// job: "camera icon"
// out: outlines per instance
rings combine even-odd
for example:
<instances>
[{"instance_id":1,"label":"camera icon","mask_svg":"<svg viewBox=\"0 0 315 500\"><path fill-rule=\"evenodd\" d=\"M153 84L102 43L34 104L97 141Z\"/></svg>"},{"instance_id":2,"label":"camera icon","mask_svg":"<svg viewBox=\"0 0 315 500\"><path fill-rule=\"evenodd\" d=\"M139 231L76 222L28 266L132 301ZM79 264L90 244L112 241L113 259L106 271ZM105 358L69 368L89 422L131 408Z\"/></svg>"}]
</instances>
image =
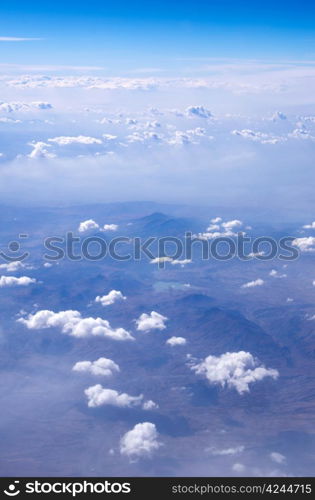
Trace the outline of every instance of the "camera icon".
<instances>
[{"instance_id":1,"label":"camera icon","mask_svg":"<svg viewBox=\"0 0 315 500\"><path fill-rule=\"evenodd\" d=\"M18 490L16 485L19 484L19 481L15 481L9 485L8 488L4 490L4 494L11 497L16 496L20 493L20 490Z\"/></svg>"}]
</instances>

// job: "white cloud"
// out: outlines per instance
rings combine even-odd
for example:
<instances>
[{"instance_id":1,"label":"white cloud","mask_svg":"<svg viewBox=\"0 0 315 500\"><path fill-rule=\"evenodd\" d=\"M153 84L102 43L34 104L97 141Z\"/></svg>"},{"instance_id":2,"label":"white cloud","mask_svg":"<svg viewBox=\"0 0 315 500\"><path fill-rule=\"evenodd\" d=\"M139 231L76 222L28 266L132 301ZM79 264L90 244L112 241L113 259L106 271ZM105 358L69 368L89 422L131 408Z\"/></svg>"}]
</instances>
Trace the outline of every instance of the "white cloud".
<instances>
[{"instance_id":1,"label":"white cloud","mask_svg":"<svg viewBox=\"0 0 315 500\"><path fill-rule=\"evenodd\" d=\"M161 264L167 262L172 262L173 260L172 258L167 256L162 256L164 257L157 257L153 259L151 259L150 263L153 264Z\"/></svg>"},{"instance_id":2,"label":"white cloud","mask_svg":"<svg viewBox=\"0 0 315 500\"><path fill-rule=\"evenodd\" d=\"M14 101L12 102L0 102L0 111L3 112L9 112L7 113L16 112L25 112L35 110L49 110L53 108L53 106L48 102L35 101L29 103Z\"/></svg>"},{"instance_id":3,"label":"white cloud","mask_svg":"<svg viewBox=\"0 0 315 500\"><path fill-rule=\"evenodd\" d=\"M192 260L190 259L175 259L173 260L172 260L171 264L174 265L181 265L182 267L186 265L187 264L192 263Z\"/></svg>"},{"instance_id":4,"label":"white cloud","mask_svg":"<svg viewBox=\"0 0 315 500\"><path fill-rule=\"evenodd\" d=\"M248 282L242 285L241 288L252 288L257 286L261 286L264 285L265 281L259 278L258 279Z\"/></svg>"},{"instance_id":5,"label":"white cloud","mask_svg":"<svg viewBox=\"0 0 315 500\"><path fill-rule=\"evenodd\" d=\"M224 449L217 449L212 447L205 450L206 452L210 452L212 455L217 456L228 456L242 453L244 451L245 447L242 445L240 446L232 447Z\"/></svg>"},{"instance_id":6,"label":"white cloud","mask_svg":"<svg viewBox=\"0 0 315 500\"><path fill-rule=\"evenodd\" d=\"M100 226L92 219L90 219L80 223L78 230L80 232L84 232L89 231L94 229L98 230Z\"/></svg>"},{"instance_id":7,"label":"white cloud","mask_svg":"<svg viewBox=\"0 0 315 500\"><path fill-rule=\"evenodd\" d=\"M22 268L23 268L27 267L20 261L15 261L5 264L0 264L0 269L2 269L8 272L14 272Z\"/></svg>"},{"instance_id":8,"label":"white cloud","mask_svg":"<svg viewBox=\"0 0 315 500\"><path fill-rule=\"evenodd\" d=\"M286 457L280 453L278 452L273 452L269 454L271 455L270 456L271 460L275 462L275 463L282 464L286 462Z\"/></svg>"},{"instance_id":9,"label":"white cloud","mask_svg":"<svg viewBox=\"0 0 315 500\"><path fill-rule=\"evenodd\" d=\"M104 405L110 405L120 407L130 407L137 406L141 404L143 399L143 395L137 396L131 396L126 393L120 393L115 390L104 388L101 384L97 384L88 388L84 392L88 399L88 407L96 407Z\"/></svg>"},{"instance_id":10,"label":"white cloud","mask_svg":"<svg viewBox=\"0 0 315 500\"><path fill-rule=\"evenodd\" d=\"M28 285L36 283L36 279L24 276L20 277L6 276L1 276L0 279L0 287L4 287L23 286L28 286Z\"/></svg>"},{"instance_id":11,"label":"white cloud","mask_svg":"<svg viewBox=\"0 0 315 500\"><path fill-rule=\"evenodd\" d=\"M235 388L240 395L249 391L249 384L262 380L266 377L277 378L279 374L277 370L268 368L263 365L260 365L258 360L253 357L249 352L240 351L238 352L228 352L220 356L207 356L201 363L191 366L191 369L197 373L206 377L210 384L231 388Z\"/></svg>"},{"instance_id":12,"label":"white cloud","mask_svg":"<svg viewBox=\"0 0 315 500\"><path fill-rule=\"evenodd\" d=\"M113 290L112 290L106 295L102 296L98 296L95 298L95 302L100 303L103 305L101 306L106 306L111 305L118 301L125 300L127 300L126 299L125 295L124 297L121 291Z\"/></svg>"},{"instance_id":13,"label":"white cloud","mask_svg":"<svg viewBox=\"0 0 315 500\"><path fill-rule=\"evenodd\" d=\"M119 226L115 224L106 224L103 226L103 230L106 231L117 231L117 230Z\"/></svg>"},{"instance_id":14,"label":"white cloud","mask_svg":"<svg viewBox=\"0 0 315 500\"><path fill-rule=\"evenodd\" d=\"M34 159L52 159L56 157L57 156L53 153L49 151L50 145L44 142L40 141L36 142L32 142L28 144L34 148L28 156L29 158Z\"/></svg>"},{"instance_id":15,"label":"white cloud","mask_svg":"<svg viewBox=\"0 0 315 500\"><path fill-rule=\"evenodd\" d=\"M155 424L149 422L145 422L136 424L133 429L129 431L121 438L120 443L120 453L129 457L135 459L142 457L150 457L154 451L158 450L161 444L158 440L159 435L158 434Z\"/></svg>"},{"instance_id":16,"label":"white cloud","mask_svg":"<svg viewBox=\"0 0 315 500\"><path fill-rule=\"evenodd\" d=\"M152 400L148 400L144 402L142 406L143 409L148 411L158 409L159 407L159 405L153 401Z\"/></svg>"},{"instance_id":17,"label":"white cloud","mask_svg":"<svg viewBox=\"0 0 315 500\"><path fill-rule=\"evenodd\" d=\"M287 276L287 274L283 273L285 274L280 274L277 270L273 269L272 269L269 274L271 276L275 278L286 278Z\"/></svg>"},{"instance_id":18,"label":"white cloud","mask_svg":"<svg viewBox=\"0 0 315 500\"><path fill-rule=\"evenodd\" d=\"M232 468L233 472L240 473L241 473L245 472L246 468L245 465L244 465L240 463L236 463L234 464L233 464Z\"/></svg>"},{"instance_id":19,"label":"white cloud","mask_svg":"<svg viewBox=\"0 0 315 500\"><path fill-rule=\"evenodd\" d=\"M225 222L224 221L221 225L227 232L231 231L238 227L241 227L243 224L243 222L237 219L233 220L232 220Z\"/></svg>"},{"instance_id":20,"label":"white cloud","mask_svg":"<svg viewBox=\"0 0 315 500\"><path fill-rule=\"evenodd\" d=\"M102 144L102 140L92 137L80 135L78 136L61 136L53 138L48 139L49 142L52 142L57 144L60 146L65 146L73 144L82 144L87 145L98 144Z\"/></svg>"},{"instance_id":21,"label":"white cloud","mask_svg":"<svg viewBox=\"0 0 315 500\"><path fill-rule=\"evenodd\" d=\"M237 219L231 220L222 223L222 218L218 217L212 219L210 224L205 232L193 236L199 239L207 240L216 238L221 237L233 236L237 236L235 229L239 228L243 226L243 222Z\"/></svg>"},{"instance_id":22,"label":"white cloud","mask_svg":"<svg viewBox=\"0 0 315 500\"><path fill-rule=\"evenodd\" d=\"M272 116L272 120L274 121L283 120L287 120L287 116L283 113L279 111L276 111Z\"/></svg>"},{"instance_id":23,"label":"white cloud","mask_svg":"<svg viewBox=\"0 0 315 500\"><path fill-rule=\"evenodd\" d=\"M172 336L166 341L166 345L167 344L171 346L184 345L188 342L187 341L184 337L180 337Z\"/></svg>"},{"instance_id":24,"label":"white cloud","mask_svg":"<svg viewBox=\"0 0 315 500\"><path fill-rule=\"evenodd\" d=\"M137 326L137 330L141 331L145 331L145 332L153 329L157 329L162 330L166 328L165 323L166 322L168 318L154 311L153 310L150 314L142 313L138 319L136 321Z\"/></svg>"},{"instance_id":25,"label":"white cloud","mask_svg":"<svg viewBox=\"0 0 315 500\"><path fill-rule=\"evenodd\" d=\"M284 142L287 138L271 135L273 134L269 134L261 132L256 132L249 129L245 129L241 130L233 130L232 133L233 135L240 136L246 139L249 139L253 141L259 142L262 144L276 144L280 142Z\"/></svg>"},{"instance_id":26,"label":"white cloud","mask_svg":"<svg viewBox=\"0 0 315 500\"><path fill-rule=\"evenodd\" d=\"M191 117L206 118L210 118L212 117L212 113L209 110L202 106L190 106L186 108L186 115Z\"/></svg>"},{"instance_id":27,"label":"white cloud","mask_svg":"<svg viewBox=\"0 0 315 500\"><path fill-rule=\"evenodd\" d=\"M5 36L1 36L0 38L0 42L14 42L33 41L38 41L42 40L42 38L38 38L22 37L15 37Z\"/></svg>"},{"instance_id":28,"label":"white cloud","mask_svg":"<svg viewBox=\"0 0 315 500\"><path fill-rule=\"evenodd\" d=\"M106 358L102 357L94 361L82 361L78 362L73 366L72 370L79 372L87 372L97 376L112 376L116 371L116 373L120 371L119 367L113 360Z\"/></svg>"},{"instance_id":29,"label":"white cloud","mask_svg":"<svg viewBox=\"0 0 315 500\"><path fill-rule=\"evenodd\" d=\"M17 321L26 325L28 329L35 329L60 328L63 333L76 337L98 336L111 338L115 340L132 340L133 338L128 331L123 328L112 328L108 321L98 317L96 318L91 317L83 318L82 317L80 312L73 310L60 311L56 313L49 310L41 310L34 314L29 314L27 319L21 318Z\"/></svg>"},{"instance_id":30,"label":"white cloud","mask_svg":"<svg viewBox=\"0 0 315 500\"><path fill-rule=\"evenodd\" d=\"M314 245L315 247L315 237L300 237L302 238L297 238L292 241L292 246L298 247L302 252L314 252L315 250Z\"/></svg>"}]
</instances>

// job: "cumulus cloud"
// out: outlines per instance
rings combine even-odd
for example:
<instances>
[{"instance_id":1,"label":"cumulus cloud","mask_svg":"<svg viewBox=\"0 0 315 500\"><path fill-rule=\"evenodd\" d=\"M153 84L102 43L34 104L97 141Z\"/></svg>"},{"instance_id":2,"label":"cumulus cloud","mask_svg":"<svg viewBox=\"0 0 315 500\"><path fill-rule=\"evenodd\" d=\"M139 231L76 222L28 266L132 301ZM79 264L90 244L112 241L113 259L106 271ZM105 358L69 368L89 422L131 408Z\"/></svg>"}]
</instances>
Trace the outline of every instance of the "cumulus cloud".
<instances>
[{"instance_id":1,"label":"cumulus cloud","mask_svg":"<svg viewBox=\"0 0 315 500\"><path fill-rule=\"evenodd\" d=\"M297 238L292 241L292 246L298 247L302 252L314 252L315 250L315 237L300 237L302 238Z\"/></svg>"},{"instance_id":2,"label":"cumulus cloud","mask_svg":"<svg viewBox=\"0 0 315 500\"><path fill-rule=\"evenodd\" d=\"M87 398L89 407L98 407L104 405L109 405L116 406L122 408L137 406L142 404L143 399L143 395L135 396L131 396L126 393L120 393L115 390L104 388L101 384L97 384L88 388L84 391Z\"/></svg>"},{"instance_id":3,"label":"cumulus cloud","mask_svg":"<svg viewBox=\"0 0 315 500\"><path fill-rule=\"evenodd\" d=\"M234 237L238 234L234 231L238 228L240 228L243 226L243 222L237 219L225 221L224 223L221 218L218 217L211 219L210 224L207 229L205 233L199 233L193 237L205 240L214 239L220 237Z\"/></svg>"},{"instance_id":4,"label":"cumulus cloud","mask_svg":"<svg viewBox=\"0 0 315 500\"><path fill-rule=\"evenodd\" d=\"M30 103L20 102L0 102L0 112L9 112L7 113L16 112L25 112L35 110L49 110L53 107L50 103L46 102L35 101Z\"/></svg>"},{"instance_id":5,"label":"cumulus cloud","mask_svg":"<svg viewBox=\"0 0 315 500\"><path fill-rule=\"evenodd\" d=\"M186 345L187 341L184 337L180 337L172 336L166 341L166 345L167 344L171 346Z\"/></svg>"},{"instance_id":6,"label":"cumulus cloud","mask_svg":"<svg viewBox=\"0 0 315 500\"><path fill-rule=\"evenodd\" d=\"M315 221L314 221L309 224L303 226L303 228L308 229L315 229Z\"/></svg>"},{"instance_id":7,"label":"cumulus cloud","mask_svg":"<svg viewBox=\"0 0 315 500\"><path fill-rule=\"evenodd\" d=\"M287 116L283 113L279 111L276 111L272 116L272 120L274 121L283 120L287 120Z\"/></svg>"},{"instance_id":8,"label":"cumulus cloud","mask_svg":"<svg viewBox=\"0 0 315 500\"><path fill-rule=\"evenodd\" d=\"M119 366L112 360L107 358L102 357L94 361L82 361L78 362L73 366L72 370L78 372L90 373L97 376L107 376L105 377L111 376L115 373L119 372L120 370Z\"/></svg>"},{"instance_id":9,"label":"cumulus cloud","mask_svg":"<svg viewBox=\"0 0 315 500\"><path fill-rule=\"evenodd\" d=\"M232 133L233 135L240 136L246 139L249 139L253 141L259 142L262 144L276 144L280 142L284 142L287 138L276 136L272 135L274 134L269 134L261 132L256 132L252 130L248 129L245 129L241 130L233 130Z\"/></svg>"},{"instance_id":10,"label":"cumulus cloud","mask_svg":"<svg viewBox=\"0 0 315 500\"><path fill-rule=\"evenodd\" d=\"M242 285L241 288L251 288L264 285L265 281L259 278L258 279L248 282Z\"/></svg>"},{"instance_id":11,"label":"cumulus cloud","mask_svg":"<svg viewBox=\"0 0 315 500\"><path fill-rule=\"evenodd\" d=\"M241 227L243 224L241 220L235 219L236 220L232 220L225 222L224 221L221 225L227 232L231 231L238 227Z\"/></svg>"},{"instance_id":12,"label":"cumulus cloud","mask_svg":"<svg viewBox=\"0 0 315 500\"><path fill-rule=\"evenodd\" d=\"M56 155L50 151L49 152L50 145L44 142L40 141L36 142L32 142L28 144L32 146L33 150L31 152L28 156L29 158L34 159L52 159L56 157Z\"/></svg>"},{"instance_id":13,"label":"cumulus cloud","mask_svg":"<svg viewBox=\"0 0 315 500\"><path fill-rule=\"evenodd\" d=\"M2 269L6 271L7 272L14 272L26 267L26 265L20 261L15 261L4 264L0 264L0 269Z\"/></svg>"},{"instance_id":14,"label":"cumulus cloud","mask_svg":"<svg viewBox=\"0 0 315 500\"><path fill-rule=\"evenodd\" d=\"M142 406L143 409L148 411L158 409L159 407L159 405L153 401L152 400L148 400L144 402Z\"/></svg>"},{"instance_id":15,"label":"cumulus cloud","mask_svg":"<svg viewBox=\"0 0 315 500\"><path fill-rule=\"evenodd\" d=\"M237 463L233 464L232 468L233 472L240 474L245 472L246 468L245 465L244 465L240 463Z\"/></svg>"},{"instance_id":16,"label":"cumulus cloud","mask_svg":"<svg viewBox=\"0 0 315 500\"><path fill-rule=\"evenodd\" d=\"M0 287L5 287L24 286L28 286L28 285L36 283L36 279L24 276L20 277L8 276L1 276L0 279Z\"/></svg>"},{"instance_id":17,"label":"cumulus cloud","mask_svg":"<svg viewBox=\"0 0 315 500\"><path fill-rule=\"evenodd\" d=\"M155 424L148 422L144 422L137 424L121 438L120 443L120 453L130 458L135 459L145 457L150 457L154 451L158 450L161 445L158 439L159 437Z\"/></svg>"},{"instance_id":18,"label":"cumulus cloud","mask_svg":"<svg viewBox=\"0 0 315 500\"><path fill-rule=\"evenodd\" d=\"M86 136L80 135L78 136L61 136L48 139L49 142L55 143L60 146L65 146L73 144L82 144L87 145L98 144L102 144L102 140L97 138Z\"/></svg>"},{"instance_id":19,"label":"cumulus cloud","mask_svg":"<svg viewBox=\"0 0 315 500\"><path fill-rule=\"evenodd\" d=\"M239 394L243 394L245 392L249 392L249 385L255 382L262 380L268 376L275 380L279 374L277 370L269 368L265 368L258 360L253 357L251 353L243 351L238 352L228 352L220 356L208 356L200 363L191 366L191 369L197 374L202 375L213 385L219 385L224 388L225 387L236 389Z\"/></svg>"},{"instance_id":20,"label":"cumulus cloud","mask_svg":"<svg viewBox=\"0 0 315 500\"><path fill-rule=\"evenodd\" d=\"M51 328L58 328L62 331L60 332L76 337L98 336L111 338L115 340L132 340L133 338L128 331L123 328L112 328L108 321L99 317L95 318L92 317L82 318L81 313L74 310L61 311L56 313L49 310L41 310L34 314L29 314L27 318L21 318L17 321L23 324L29 329L35 329L35 330Z\"/></svg>"},{"instance_id":21,"label":"cumulus cloud","mask_svg":"<svg viewBox=\"0 0 315 500\"><path fill-rule=\"evenodd\" d=\"M92 219L88 219L88 220L81 222L78 229L79 232L86 232L92 230L96 230L100 228L99 224L98 224Z\"/></svg>"},{"instance_id":22,"label":"cumulus cloud","mask_svg":"<svg viewBox=\"0 0 315 500\"><path fill-rule=\"evenodd\" d=\"M168 318L154 311L153 310L150 314L142 313L138 319L136 320L137 330L147 332L145 331L149 331L153 329L164 330L166 327L165 322L166 322Z\"/></svg>"},{"instance_id":23,"label":"cumulus cloud","mask_svg":"<svg viewBox=\"0 0 315 500\"><path fill-rule=\"evenodd\" d=\"M117 230L119 226L115 224L106 224L103 226L103 230L106 231L117 231Z\"/></svg>"},{"instance_id":24,"label":"cumulus cloud","mask_svg":"<svg viewBox=\"0 0 315 500\"><path fill-rule=\"evenodd\" d=\"M286 457L280 453L278 452L273 452L269 454L271 455L270 456L271 460L278 464L282 464L286 462Z\"/></svg>"},{"instance_id":25,"label":"cumulus cloud","mask_svg":"<svg viewBox=\"0 0 315 500\"><path fill-rule=\"evenodd\" d=\"M210 110L207 109L203 106L190 106L186 108L186 115L191 117L204 118L210 118L213 116Z\"/></svg>"},{"instance_id":26,"label":"cumulus cloud","mask_svg":"<svg viewBox=\"0 0 315 500\"><path fill-rule=\"evenodd\" d=\"M288 275L284 273L282 274L277 271L278 270L272 269L269 274L271 277L278 278L286 278L287 276Z\"/></svg>"},{"instance_id":27,"label":"cumulus cloud","mask_svg":"<svg viewBox=\"0 0 315 500\"><path fill-rule=\"evenodd\" d=\"M113 290L112 290L106 295L102 296L98 296L95 298L95 302L100 303L104 306L108 306L113 304L118 301L125 300L127 300L126 299L125 295L124 297L121 291Z\"/></svg>"}]
</instances>

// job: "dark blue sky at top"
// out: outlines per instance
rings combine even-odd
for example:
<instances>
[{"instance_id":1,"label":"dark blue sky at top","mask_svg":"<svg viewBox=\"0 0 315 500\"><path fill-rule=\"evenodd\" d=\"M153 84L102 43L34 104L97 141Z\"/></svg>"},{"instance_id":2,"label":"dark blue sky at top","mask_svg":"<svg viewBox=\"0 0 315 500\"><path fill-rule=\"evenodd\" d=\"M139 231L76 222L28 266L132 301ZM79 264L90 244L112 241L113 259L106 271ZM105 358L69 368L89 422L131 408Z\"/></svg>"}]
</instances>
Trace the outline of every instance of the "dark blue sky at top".
<instances>
[{"instance_id":1,"label":"dark blue sky at top","mask_svg":"<svg viewBox=\"0 0 315 500\"><path fill-rule=\"evenodd\" d=\"M0 37L39 37L41 41L13 42L0 42L0 62L16 64L59 64L92 65L119 69L119 65L132 60L135 68L139 65L148 67L162 64L166 68L171 68L173 58L259 58L312 59L315 52L314 19L315 2L273 1L256 2L223 0L219 1L129 1L123 0L116 2L94 0L88 1L10 1L0 2Z\"/></svg>"}]
</instances>

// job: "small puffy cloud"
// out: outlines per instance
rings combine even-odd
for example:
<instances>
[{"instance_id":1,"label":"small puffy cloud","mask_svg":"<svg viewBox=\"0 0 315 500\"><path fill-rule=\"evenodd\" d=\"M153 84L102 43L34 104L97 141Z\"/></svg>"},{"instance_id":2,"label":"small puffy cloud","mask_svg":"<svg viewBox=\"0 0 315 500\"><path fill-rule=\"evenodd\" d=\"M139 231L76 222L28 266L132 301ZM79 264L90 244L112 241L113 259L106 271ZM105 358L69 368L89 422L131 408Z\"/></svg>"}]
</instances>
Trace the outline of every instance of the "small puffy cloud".
<instances>
[{"instance_id":1,"label":"small puffy cloud","mask_svg":"<svg viewBox=\"0 0 315 500\"><path fill-rule=\"evenodd\" d=\"M126 299L125 295L124 297L121 291L113 290L112 290L106 295L102 296L98 296L95 298L95 302L100 303L104 306L108 306L113 304L118 301L125 300L127 300Z\"/></svg>"},{"instance_id":2,"label":"small puffy cloud","mask_svg":"<svg viewBox=\"0 0 315 500\"><path fill-rule=\"evenodd\" d=\"M0 287L5 287L24 286L28 286L28 285L36 283L36 279L24 276L20 277L8 276L1 276L0 279Z\"/></svg>"},{"instance_id":3,"label":"small puffy cloud","mask_svg":"<svg viewBox=\"0 0 315 500\"><path fill-rule=\"evenodd\" d=\"M77 136L61 136L48 139L49 142L55 143L60 146L65 146L75 144L91 145L96 144L102 144L102 140L97 138L86 136L81 135Z\"/></svg>"},{"instance_id":4,"label":"small puffy cloud","mask_svg":"<svg viewBox=\"0 0 315 500\"><path fill-rule=\"evenodd\" d=\"M298 248L303 252L314 252L315 250L315 237L300 237L302 238L297 238L292 241L292 246L294 246Z\"/></svg>"},{"instance_id":5,"label":"small puffy cloud","mask_svg":"<svg viewBox=\"0 0 315 500\"><path fill-rule=\"evenodd\" d=\"M213 385L219 385L222 387L235 388L240 395L245 392L249 392L249 384L262 380L267 377L275 379L279 376L278 370L267 368L263 365L248 352L242 351L237 352L228 352L220 356L208 356L200 363L190 367L196 373L203 376Z\"/></svg>"},{"instance_id":6,"label":"small puffy cloud","mask_svg":"<svg viewBox=\"0 0 315 500\"><path fill-rule=\"evenodd\" d=\"M206 240L218 238L218 237L237 236L236 229L243 226L243 222L237 219L227 221L223 222L221 217L216 217L211 220L211 224L207 228L206 232L197 234L199 235L194 235L196 238Z\"/></svg>"},{"instance_id":7,"label":"small puffy cloud","mask_svg":"<svg viewBox=\"0 0 315 500\"><path fill-rule=\"evenodd\" d=\"M35 101L31 103L31 106L37 109L42 110L52 109L54 107L49 103L47 102Z\"/></svg>"},{"instance_id":8,"label":"small puffy cloud","mask_svg":"<svg viewBox=\"0 0 315 500\"><path fill-rule=\"evenodd\" d=\"M314 221L309 224L303 226L303 228L308 229L315 229L315 221Z\"/></svg>"},{"instance_id":9,"label":"small puffy cloud","mask_svg":"<svg viewBox=\"0 0 315 500\"><path fill-rule=\"evenodd\" d=\"M246 139L247 139L251 140L255 142L259 142L262 144L276 144L280 142L284 142L286 139L282 137L274 136L271 134L269 134L261 132L256 132L252 130L248 129L244 129L242 130L234 130L233 129L232 134L236 136L240 136Z\"/></svg>"},{"instance_id":10,"label":"small puffy cloud","mask_svg":"<svg viewBox=\"0 0 315 500\"><path fill-rule=\"evenodd\" d=\"M82 361L78 362L73 366L72 370L78 372L90 373L97 376L112 376L116 371L116 373L120 371L119 367L113 360L106 358L102 357L93 362L89 361Z\"/></svg>"},{"instance_id":11,"label":"small puffy cloud","mask_svg":"<svg viewBox=\"0 0 315 500\"><path fill-rule=\"evenodd\" d=\"M121 438L120 443L120 453L132 459L136 459L144 457L150 457L154 451L158 450L161 444L158 440L159 435L158 434L155 424L148 422L145 422L137 424Z\"/></svg>"},{"instance_id":12,"label":"small puffy cloud","mask_svg":"<svg viewBox=\"0 0 315 500\"><path fill-rule=\"evenodd\" d=\"M233 464L232 468L233 472L240 474L245 472L246 468L245 465L244 465L240 463L237 463Z\"/></svg>"},{"instance_id":13,"label":"small puffy cloud","mask_svg":"<svg viewBox=\"0 0 315 500\"><path fill-rule=\"evenodd\" d=\"M51 159L56 157L56 155L55 154L50 152L48 148L52 147L48 144L44 142L40 141L36 142L33 142L28 144L34 148L28 156L29 158L34 159Z\"/></svg>"},{"instance_id":14,"label":"small puffy cloud","mask_svg":"<svg viewBox=\"0 0 315 500\"><path fill-rule=\"evenodd\" d=\"M234 230L235 228L240 227L243 225L243 222L237 219L233 220L232 220L225 222L224 222L221 224L224 229L229 232L230 231Z\"/></svg>"},{"instance_id":15,"label":"small puffy cloud","mask_svg":"<svg viewBox=\"0 0 315 500\"><path fill-rule=\"evenodd\" d=\"M29 103L21 102L0 102L0 112L9 112L7 113L16 112L22 112L36 110L43 110L52 109L53 106L50 103L46 102L42 102L37 101Z\"/></svg>"},{"instance_id":16,"label":"small puffy cloud","mask_svg":"<svg viewBox=\"0 0 315 500\"><path fill-rule=\"evenodd\" d=\"M187 341L184 337L180 337L172 336L166 342L166 344L171 346L186 345Z\"/></svg>"},{"instance_id":17,"label":"small puffy cloud","mask_svg":"<svg viewBox=\"0 0 315 500\"><path fill-rule=\"evenodd\" d=\"M99 229L99 224L96 223L93 219L89 219L80 223L78 230L80 232L85 232L96 229L95 230Z\"/></svg>"},{"instance_id":18,"label":"small puffy cloud","mask_svg":"<svg viewBox=\"0 0 315 500\"><path fill-rule=\"evenodd\" d=\"M278 464L282 464L286 462L286 457L280 453L278 452L273 452L269 454L271 455L270 456L271 460Z\"/></svg>"},{"instance_id":19,"label":"small puffy cloud","mask_svg":"<svg viewBox=\"0 0 315 500\"><path fill-rule=\"evenodd\" d=\"M91 317L83 318L82 317L80 312L73 310L60 311L56 313L49 310L41 310L34 314L29 314L27 318L21 318L17 321L23 324L29 329L36 329L34 330L53 328L59 328L61 332L75 337L82 337L95 336L108 337L117 340L133 340L133 338L128 331L123 328L112 328L108 321L98 317L96 318Z\"/></svg>"},{"instance_id":20,"label":"small puffy cloud","mask_svg":"<svg viewBox=\"0 0 315 500\"><path fill-rule=\"evenodd\" d=\"M248 282L242 285L241 288L251 288L264 285L265 281L259 278L258 279Z\"/></svg>"},{"instance_id":21,"label":"small puffy cloud","mask_svg":"<svg viewBox=\"0 0 315 500\"><path fill-rule=\"evenodd\" d=\"M0 264L0 270L2 269L6 271L7 272L13 272L17 271L22 268L23 268L27 267L20 261L15 261L4 264Z\"/></svg>"},{"instance_id":22,"label":"small puffy cloud","mask_svg":"<svg viewBox=\"0 0 315 500\"><path fill-rule=\"evenodd\" d=\"M103 226L103 230L106 231L117 231L117 230L119 226L115 224L106 224Z\"/></svg>"},{"instance_id":23,"label":"small puffy cloud","mask_svg":"<svg viewBox=\"0 0 315 500\"><path fill-rule=\"evenodd\" d=\"M276 111L272 116L272 118L270 118L274 121L282 120L286 120L287 118L287 116L283 113L279 111Z\"/></svg>"},{"instance_id":24,"label":"small puffy cloud","mask_svg":"<svg viewBox=\"0 0 315 500\"><path fill-rule=\"evenodd\" d=\"M97 384L88 388L84 392L88 399L88 407L96 407L105 405L109 405L116 406L122 408L137 406L141 404L143 399L143 395L137 396L131 396L126 393L120 393L115 390L104 388L101 384Z\"/></svg>"},{"instance_id":25,"label":"small puffy cloud","mask_svg":"<svg viewBox=\"0 0 315 500\"><path fill-rule=\"evenodd\" d=\"M186 115L190 117L205 118L210 118L213 116L210 110L207 109L203 106L190 106L186 108Z\"/></svg>"},{"instance_id":26,"label":"small puffy cloud","mask_svg":"<svg viewBox=\"0 0 315 500\"><path fill-rule=\"evenodd\" d=\"M286 278L287 276L288 275L284 273L282 274L277 271L278 270L272 269L269 274L271 277L278 278Z\"/></svg>"},{"instance_id":27,"label":"small puffy cloud","mask_svg":"<svg viewBox=\"0 0 315 500\"><path fill-rule=\"evenodd\" d=\"M159 405L153 401L152 400L148 400L144 402L142 406L143 409L148 411L158 409L159 407Z\"/></svg>"},{"instance_id":28,"label":"small puffy cloud","mask_svg":"<svg viewBox=\"0 0 315 500\"><path fill-rule=\"evenodd\" d=\"M217 449L212 447L205 450L215 456L229 456L242 453L244 451L245 447L243 446L235 446L237 447L232 447L224 449Z\"/></svg>"},{"instance_id":29,"label":"small puffy cloud","mask_svg":"<svg viewBox=\"0 0 315 500\"><path fill-rule=\"evenodd\" d=\"M142 313L138 319L136 321L137 326L137 330L146 332L154 329L163 330L166 328L165 322L168 318L154 311L153 310L150 314Z\"/></svg>"}]
</instances>

